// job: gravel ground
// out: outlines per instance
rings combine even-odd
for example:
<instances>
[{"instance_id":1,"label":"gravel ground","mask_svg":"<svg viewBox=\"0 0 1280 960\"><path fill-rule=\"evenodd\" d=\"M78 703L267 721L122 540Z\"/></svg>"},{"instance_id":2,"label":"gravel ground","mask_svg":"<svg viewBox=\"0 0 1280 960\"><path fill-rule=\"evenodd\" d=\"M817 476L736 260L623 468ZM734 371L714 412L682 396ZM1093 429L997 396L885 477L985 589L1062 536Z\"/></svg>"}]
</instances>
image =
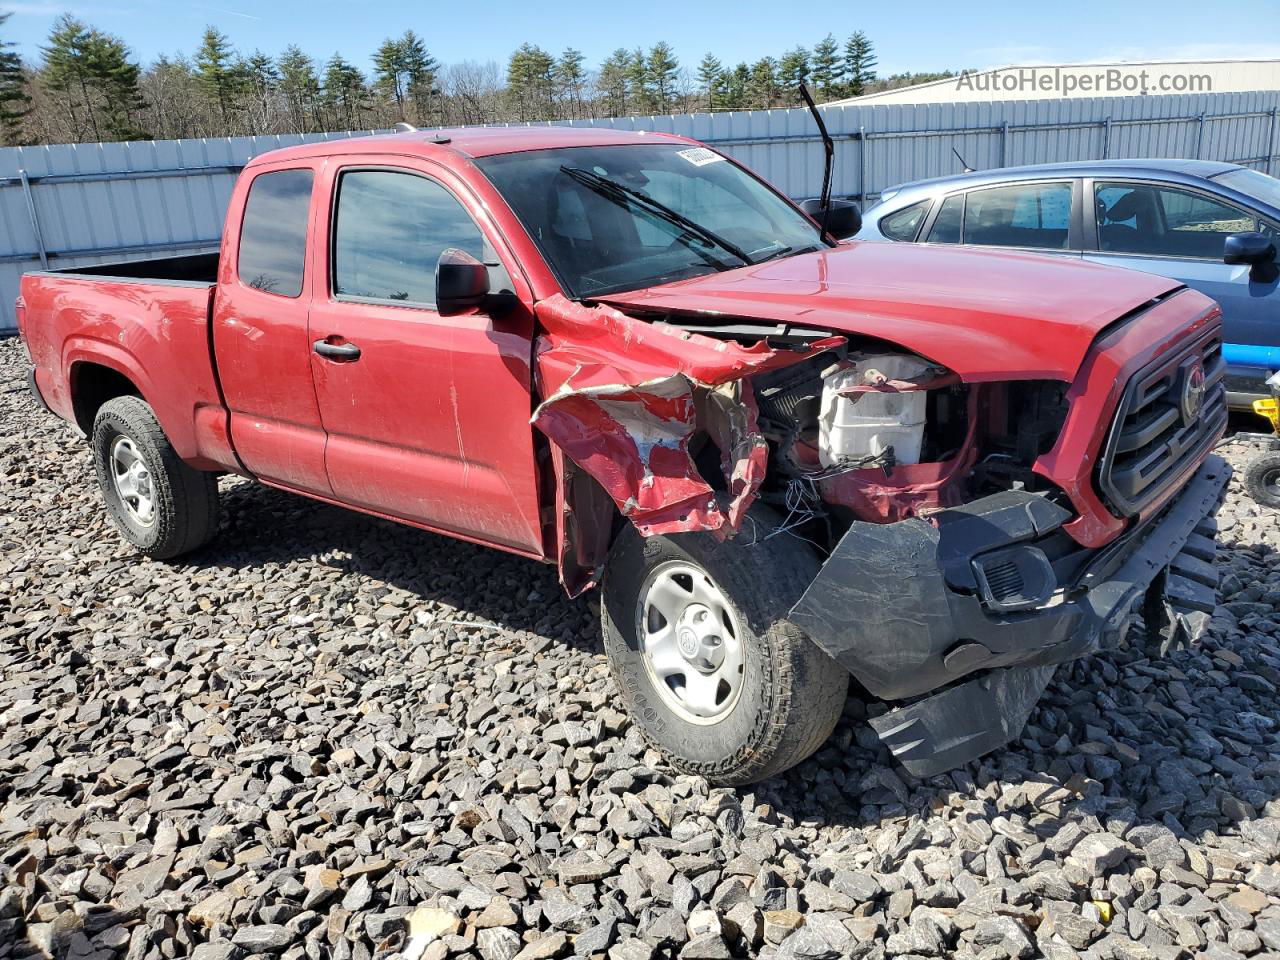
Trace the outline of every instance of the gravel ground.
<instances>
[{"instance_id":1,"label":"gravel ground","mask_svg":"<svg viewBox=\"0 0 1280 960\"><path fill-rule=\"evenodd\" d=\"M223 480L225 516L219 541L179 566L136 558L107 525L84 445L26 396L22 346L0 340L0 957L198 957L467 958L831 957L1255 957L1280 955L1280 522L1233 489L1222 513L1224 602L1202 647L1159 663L1128 650L1062 667L1020 741L968 768L922 782L905 774L875 742L854 699L828 746L793 772L747 790L725 790L664 770L620 711L597 637L595 601L563 599L551 568L377 521L234 480ZM1227 447L1238 464L1248 448Z\"/></svg>"}]
</instances>

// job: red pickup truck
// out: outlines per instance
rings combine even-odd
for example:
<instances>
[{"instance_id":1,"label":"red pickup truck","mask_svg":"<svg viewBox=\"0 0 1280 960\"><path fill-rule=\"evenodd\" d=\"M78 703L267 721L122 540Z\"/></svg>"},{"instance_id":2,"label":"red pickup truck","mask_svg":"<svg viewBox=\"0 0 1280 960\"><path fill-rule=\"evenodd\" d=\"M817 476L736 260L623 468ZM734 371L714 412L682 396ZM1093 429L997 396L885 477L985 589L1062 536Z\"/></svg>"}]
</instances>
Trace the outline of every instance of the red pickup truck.
<instances>
[{"instance_id":1,"label":"red pickup truck","mask_svg":"<svg viewBox=\"0 0 1280 960\"><path fill-rule=\"evenodd\" d=\"M555 564L571 594L600 584L604 645L633 720L676 767L725 783L753 782L792 766L822 745L843 709L850 677L887 708L870 723L909 771L925 776L958 765L1017 736L1057 664L1119 642L1139 614L1161 650L1196 639L1215 603L1213 519L1229 470L1211 451L1226 424L1219 312L1213 301L1162 277L1030 254L850 242L857 211L839 203L816 219L728 157L682 137L553 127L422 132L294 147L253 159L234 188L220 253L27 274L17 306L37 399L87 434L110 517L140 552L167 559L201 547L218 527L217 475L231 472L303 495Z\"/></svg>"}]
</instances>

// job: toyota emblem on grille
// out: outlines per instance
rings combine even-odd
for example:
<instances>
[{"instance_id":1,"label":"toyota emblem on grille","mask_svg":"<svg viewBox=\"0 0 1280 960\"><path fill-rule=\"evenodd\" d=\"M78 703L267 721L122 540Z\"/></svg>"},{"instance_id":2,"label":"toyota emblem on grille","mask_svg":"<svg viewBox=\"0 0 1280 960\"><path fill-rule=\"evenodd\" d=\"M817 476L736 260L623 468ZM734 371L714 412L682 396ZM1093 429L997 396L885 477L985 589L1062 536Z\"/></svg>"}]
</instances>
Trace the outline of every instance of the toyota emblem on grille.
<instances>
[{"instance_id":1,"label":"toyota emblem on grille","mask_svg":"<svg viewBox=\"0 0 1280 960\"><path fill-rule=\"evenodd\" d=\"M1198 418L1202 408L1205 391L1205 372L1202 364L1197 361L1188 367L1184 375L1181 394L1181 412L1184 422L1188 425Z\"/></svg>"}]
</instances>

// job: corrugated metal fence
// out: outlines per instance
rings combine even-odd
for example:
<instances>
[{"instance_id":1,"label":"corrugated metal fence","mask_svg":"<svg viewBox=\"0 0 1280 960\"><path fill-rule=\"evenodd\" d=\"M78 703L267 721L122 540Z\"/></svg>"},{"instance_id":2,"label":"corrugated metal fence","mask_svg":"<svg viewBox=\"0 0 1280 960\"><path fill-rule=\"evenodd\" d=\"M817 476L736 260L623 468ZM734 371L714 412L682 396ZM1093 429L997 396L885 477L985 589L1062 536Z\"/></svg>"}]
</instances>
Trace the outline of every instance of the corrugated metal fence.
<instances>
[{"instance_id":1,"label":"corrugated metal fence","mask_svg":"<svg viewBox=\"0 0 1280 960\"><path fill-rule=\"evenodd\" d=\"M1280 91L1269 92L983 103L833 107L824 109L824 118L837 145L833 193L870 201L887 187L904 181L960 172L953 148L975 169L1031 163L1101 158L1170 157L1226 160L1280 174L1277 116ZM123 257L207 250L216 246L234 177L251 156L286 145L367 134L357 133L11 148L0 149L0 329L13 329L12 305L23 270L88 264ZM711 143L756 170L796 198L815 196L821 186L822 148L807 110L777 110L575 121L570 125L673 132Z\"/></svg>"}]
</instances>

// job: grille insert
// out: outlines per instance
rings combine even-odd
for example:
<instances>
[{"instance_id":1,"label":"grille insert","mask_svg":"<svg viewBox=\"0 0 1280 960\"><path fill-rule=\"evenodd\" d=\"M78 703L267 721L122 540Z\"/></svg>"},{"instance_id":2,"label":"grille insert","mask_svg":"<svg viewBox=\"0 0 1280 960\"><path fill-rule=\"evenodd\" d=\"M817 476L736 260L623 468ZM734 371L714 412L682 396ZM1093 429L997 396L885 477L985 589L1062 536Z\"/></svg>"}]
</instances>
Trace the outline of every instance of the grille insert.
<instances>
[{"instance_id":1,"label":"grille insert","mask_svg":"<svg viewBox=\"0 0 1280 960\"><path fill-rule=\"evenodd\" d=\"M1135 375L1125 390L1100 461L1098 484L1109 505L1121 516L1136 515L1179 477L1186 466L1199 458L1221 433L1228 417L1223 379L1225 370L1220 330L1216 329L1174 355L1161 358Z\"/></svg>"}]
</instances>

